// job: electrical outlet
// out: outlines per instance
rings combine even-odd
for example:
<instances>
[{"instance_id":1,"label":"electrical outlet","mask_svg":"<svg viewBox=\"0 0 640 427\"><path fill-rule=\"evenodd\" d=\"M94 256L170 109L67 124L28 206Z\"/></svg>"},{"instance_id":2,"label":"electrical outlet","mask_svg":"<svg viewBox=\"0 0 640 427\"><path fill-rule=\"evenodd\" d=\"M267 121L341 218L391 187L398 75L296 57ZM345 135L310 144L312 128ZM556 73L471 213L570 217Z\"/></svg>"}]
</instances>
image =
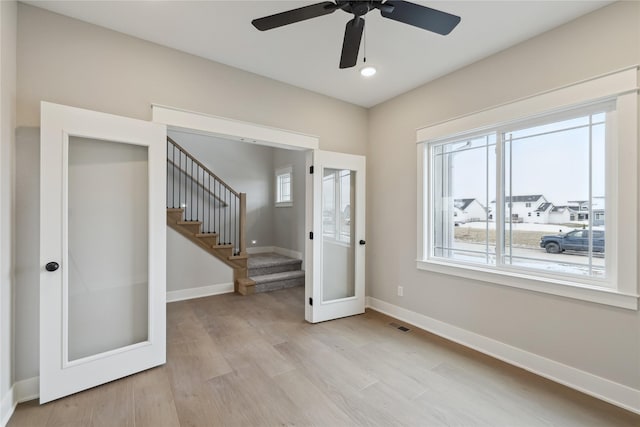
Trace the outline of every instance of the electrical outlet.
<instances>
[{"instance_id":1,"label":"electrical outlet","mask_svg":"<svg viewBox=\"0 0 640 427\"><path fill-rule=\"evenodd\" d=\"M398 296L403 296L403 286L398 286L397 293Z\"/></svg>"}]
</instances>

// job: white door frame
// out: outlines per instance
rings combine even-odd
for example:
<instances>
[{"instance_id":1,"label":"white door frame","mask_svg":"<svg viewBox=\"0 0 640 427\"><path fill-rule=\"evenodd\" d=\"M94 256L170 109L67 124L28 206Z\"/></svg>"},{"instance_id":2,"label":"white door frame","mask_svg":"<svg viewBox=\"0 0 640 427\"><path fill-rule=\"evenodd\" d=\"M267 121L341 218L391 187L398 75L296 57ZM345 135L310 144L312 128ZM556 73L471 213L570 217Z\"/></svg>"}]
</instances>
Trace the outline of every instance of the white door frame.
<instances>
[{"instance_id":1,"label":"white door frame","mask_svg":"<svg viewBox=\"0 0 640 427\"><path fill-rule=\"evenodd\" d=\"M208 135L242 142L300 151L306 151L308 156L319 149L319 137L292 131L200 113L162 105L152 104L152 121L166 125L170 129L182 130L187 132ZM306 177L305 214L305 229L307 233L313 230L313 217L312 213L313 199L313 193L309 187L312 183L307 169L305 173ZM313 263L309 256L313 253L310 249L308 236L306 240L304 257L305 263L305 295L310 292L310 287L313 283ZM310 320L310 309L307 296L305 296L305 319Z\"/></svg>"}]
</instances>

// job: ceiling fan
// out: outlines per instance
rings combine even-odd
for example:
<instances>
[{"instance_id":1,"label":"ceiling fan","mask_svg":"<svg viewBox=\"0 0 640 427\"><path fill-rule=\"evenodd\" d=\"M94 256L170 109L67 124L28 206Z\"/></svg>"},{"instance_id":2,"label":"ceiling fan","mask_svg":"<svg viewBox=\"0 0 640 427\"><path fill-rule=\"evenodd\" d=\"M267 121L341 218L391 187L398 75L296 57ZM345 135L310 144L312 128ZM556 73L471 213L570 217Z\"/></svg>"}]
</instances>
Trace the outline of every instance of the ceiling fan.
<instances>
[{"instance_id":1,"label":"ceiling fan","mask_svg":"<svg viewBox=\"0 0 640 427\"><path fill-rule=\"evenodd\" d=\"M340 69L349 68L356 65L361 40L364 28L364 15L374 9L378 9L383 17L407 24L443 35L449 34L462 19L458 16L406 1L386 0L375 0L357 1L338 0L334 2L327 1L252 20L252 24L259 30L264 31L332 13L339 9L354 15L354 18L347 22L345 32L340 62Z\"/></svg>"}]
</instances>

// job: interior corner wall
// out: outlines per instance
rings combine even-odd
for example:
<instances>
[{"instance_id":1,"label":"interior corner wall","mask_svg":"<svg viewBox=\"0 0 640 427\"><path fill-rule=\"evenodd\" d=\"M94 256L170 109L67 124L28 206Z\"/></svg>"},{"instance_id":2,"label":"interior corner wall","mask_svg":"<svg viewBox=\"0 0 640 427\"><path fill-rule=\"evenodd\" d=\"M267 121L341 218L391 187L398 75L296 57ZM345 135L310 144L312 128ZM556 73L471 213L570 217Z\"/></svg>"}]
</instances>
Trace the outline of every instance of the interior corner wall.
<instances>
[{"instance_id":1,"label":"interior corner wall","mask_svg":"<svg viewBox=\"0 0 640 427\"><path fill-rule=\"evenodd\" d=\"M271 180L272 186L275 186L275 170L290 166L292 167L292 206L284 207L276 207L273 214L274 246L291 250L304 254L306 241L305 224L306 163L305 151L276 149L274 153L273 166L273 170ZM271 201L273 206L274 195Z\"/></svg>"},{"instance_id":2,"label":"interior corner wall","mask_svg":"<svg viewBox=\"0 0 640 427\"><path fill-rule=\"evenodd\" d=\"M40 101L45 101L146 120L151 120L151 104L155 103L318 136L321 149L363 155L367 152L367 110L351 104L139 39L20 3L17 7L17 94L17 125L23 127L40 127ZM21 332L16 337L16 381L23 380L37 372L37 366L29 355L37 354L38 336L37 323L15 325ZM32 313L38 311L38 302L27 298L28 292L16 296L16 312ZM38 284L26 277L27 286L37 290ZM25 245L39 245L34 239ZM27 167L37 167L35 160Z\"/></svg>"},{"instance_id":3,"label":"interior corner wall","mask_svg":"<svg viewBox=\"0 0 640 427\"><path fill-rule=\"evenodd\" d=\"M13 312L13 245L15 241L13 230L13 168L14 156L13 152L16 117L16 42L17 20L17 5L15 1L1 1L0 6L0 424L12 409L11 388L14 380L13 371L13 331L14 327Z\"/></svg>"},{"instance_id":4,"label":"interior corner wall","mask_svg":"<svg viewBox=\"0 0 640 427\"><path fill-rule=\"evenodd\" d=\"M369 113L367 232L367 273L368 295L380 300L623 385L640 391L640 316L639 312L424 271L416 269L417 205L416 129L629 66L640 63L640 2L617 2L575 20L372 108ZM398 285L404 286L404 297L398 297L396 291Z\"/></svg>"}]
</instances>

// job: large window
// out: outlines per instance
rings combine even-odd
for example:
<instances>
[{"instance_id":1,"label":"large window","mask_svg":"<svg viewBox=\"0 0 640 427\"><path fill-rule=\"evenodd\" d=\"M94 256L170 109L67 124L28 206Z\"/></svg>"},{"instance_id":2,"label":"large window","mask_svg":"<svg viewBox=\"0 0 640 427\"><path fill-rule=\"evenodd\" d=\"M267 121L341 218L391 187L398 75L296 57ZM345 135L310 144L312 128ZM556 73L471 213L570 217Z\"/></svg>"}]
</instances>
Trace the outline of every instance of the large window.
<instances>
[{"instance_id":1,"label":"large window","mask_svg":"<svg viewBox=\"0 0 640 427\"><path fill-rule=\"evenodd\" d=\"M593 219L597 201L602 205L606 199L605 170L606 158L605 141L607 112L614 108L612 102L520 122L490 130L483 135L428 145L431 168L431 257L503 267L514 267L541 272L598 279L606 277L604 223L595 226ZM531 214L536 210L545 212L545 216Z\"/></svg>"},{"instance_id":2,"label":"large window","mask_svg":"<svg viewBox=\"0 0 640 427\"><path fill-rule=\"evenodd\" d=\"M418 131L421 177L420 186L421 234L419 242L418 267L503 284L628 307L637 307L636 268L626 265L637 253L636 161L637 119L637 95L631 90L618 91L616 80L609 75L598 81L603 87L612 84L611 95L588 98L574 86ZM573 103L557 101L565 95L582 101ZM611 291L632 298L610 299ZM581 84L587 92L591 83Z\"/></svg>"}]
</instances>

